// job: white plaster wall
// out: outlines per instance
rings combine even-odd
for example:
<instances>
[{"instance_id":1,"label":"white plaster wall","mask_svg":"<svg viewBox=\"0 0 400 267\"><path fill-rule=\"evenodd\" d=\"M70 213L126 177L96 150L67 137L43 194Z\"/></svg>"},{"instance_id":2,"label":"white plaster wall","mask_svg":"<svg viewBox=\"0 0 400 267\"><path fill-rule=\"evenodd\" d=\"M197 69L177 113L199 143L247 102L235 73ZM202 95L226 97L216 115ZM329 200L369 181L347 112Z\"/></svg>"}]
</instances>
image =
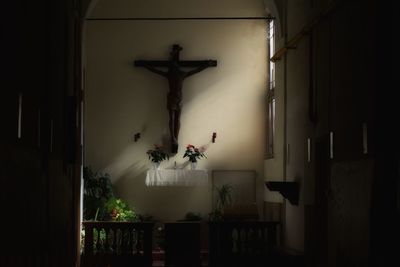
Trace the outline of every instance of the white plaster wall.
<instances>
[{"instance_id":1,"label":"white plaster wall","mask_svg":"<svg viewBox=\"0 0 400 267\"><path fill-rule=\"evenodd\" d=\"M225 17L240 16L244 17L249 16L265 16L264 0L167 0L98 0L97 4L90 16L91 17L162 17L218 17L222 16Z\"/></svg>"},{"instance_id":2,"label":"white plaster wall","mask_svg":"<svg viewBox=\"0 0 400 267\"><path fill-rule=\"evenodd\" d=\"M293 206L287 200L286 205L286 228L285 235L287 247L300 251L304 251L304 212L305 184L310 177L306 177L305 172L307 158L306 158L308 131L308 90L309 86L308 71L308 40L303 40L298 46L296 50L286 55L288 64L287 69L288 73L287 86L287 117L286 140L289 147L289 152L286 161L286 181L296 181L300 183L299 205Z\"/></svg>"},{"instance_id":3,"label":"white plaster wall","mask_svg":"<svg viewBox=\"0 0 400 267\"><path fill-rule=\"evenodd\" d=\"M306 176L307 138L309 137L308 101L309 75L309 43L306 37L298 43L297 47L286 54L286 77L285 81L286 85L286 117L286 128L284 134L286 138L284 146L286 150L285 165L285 181L296 181L300 184L299 205L291 205L289 201L285 201L285 216L284 243L287 248L297 251L304 252L304 237L305 219L304 215L305 193L310 194L314 193L307 191L310 177ZM309 1L303 0L287 2L286 19L287 26L286 31L286 35L289 40L299 32L308 22L312 16L313 6Z\"/></svg>"},{"instance_id":4,"label":"white plaster wall","mask_svg":"<svg viewBox=\"0 0 400 267\"><path fill-rule=\"evenodd\" d=\"M172 167L176 161L179 166L185 166L186 160L182 158L185 146L189 143L208 146L206 153L208 158L199 161L198 168L235 170L250 169L257 171L257 201L260 208L264 195L264 176L265 118L266 58L265 22L258 20L228 20L218 21L201 21L88 21L86 36L86 101L85 124L85 164L110 173L118 195L128 201L139 213L148 213L162 220L172 220L181 219L187 211L201 212L204 216L211 211L211 184L204 187L148 187L144 186L145 174L150 165L146 152L154 144L168 143L168 113L166 109L166 97L168 85L165 79L142 68L133 68L133 60L138 59L167 59L172 44L179 43L183 48L180 59L218 59L218 67L208 69L185 80L183 92L183 106L179 139L180 147L177 155L160 165L165 168ZM261 15L264 9L258 1L250 1L248 10L262 10L252 15ZM141 132L141 139L135 143L130 139L134 132ZM216 144L210 144L212 132L217 132ZM93 15L100 15L95 7ZM241 14L239 8L236 14Z\"/></svg>"}]
</instances>

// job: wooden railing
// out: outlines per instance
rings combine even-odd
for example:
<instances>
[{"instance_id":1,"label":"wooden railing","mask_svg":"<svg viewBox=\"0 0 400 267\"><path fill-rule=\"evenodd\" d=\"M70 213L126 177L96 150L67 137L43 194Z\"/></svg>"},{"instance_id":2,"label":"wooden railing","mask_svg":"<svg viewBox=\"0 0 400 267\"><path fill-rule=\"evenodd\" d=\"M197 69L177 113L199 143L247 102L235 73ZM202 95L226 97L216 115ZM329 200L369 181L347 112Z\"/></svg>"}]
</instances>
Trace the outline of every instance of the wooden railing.
<instances>
[{"instance_id":1,"label":"wooden railing","mask_svg":"<svg viewBox=\"0 0 400 267\"><path fill-rule=\"evenodd\" d=\"M153 223L113 222L95 222L87 221L83 222L84 238L81 262L81 267L107 267L138 266L152 266L152 247Z\"/></svg>"},{"instance_id":2,"label":"wooden railing","mask_svg":"<svg viewBox=\"0 0 400 267\"><path fill-rule=\"evenodd\" d=\"M211 222L209 226L209 266L215 267L226 266L265 266L273 264L276 260L276 253L278 236L277 235L277 229L280 222L258 221L225 221L223 222Z\"/></svg>"}]
</instances>

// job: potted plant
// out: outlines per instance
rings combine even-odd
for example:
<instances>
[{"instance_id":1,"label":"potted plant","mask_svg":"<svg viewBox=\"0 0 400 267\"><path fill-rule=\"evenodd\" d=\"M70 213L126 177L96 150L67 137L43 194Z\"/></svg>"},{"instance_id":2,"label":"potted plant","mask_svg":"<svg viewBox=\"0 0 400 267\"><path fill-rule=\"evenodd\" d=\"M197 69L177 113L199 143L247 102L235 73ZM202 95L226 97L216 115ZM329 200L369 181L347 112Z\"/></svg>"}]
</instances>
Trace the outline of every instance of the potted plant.
<instances>
[{"instance_id":1,"label":"potted plant","mask_svg":"<svg viewBox=\"0 0 400 267\"><path fill-rule=\"evenodd\" d=\"M217 190L216 201L216 206L214 210L209 214L210 220L215 221L221 220L223 219L224 209L232 204L232 190L233 190L232 186L228 184L225 184L220 187L215 187L216 192Z\"/></svg>"},{"instance_id":2,"label":"potted plant","mask_svg":"<svg viewBox=\"0 0 400 267\"><path fill-rule=\"evenodd\" d=\"M207 158L204 153L205 149L202 147L198 148L193 145L189 144L188 144L185 152L183 158L188 157L189 160L191 164L191 168L194 169L196 168L197 160L203 158Z\"/></svg>"},{"instance_id":3,"label":"potted plant","mask_svg":"<svg viewBox=\"0 0 400 267\"><path fill-rule=\"evenodd\" d=\"M114 194L109 174L104 174L92 171L90 167L85 166L83 169L84 189L83 202L84 202L83 207L84 207L83 214L85 220L103 220L106 215L106 212L104 208L105 203L110 199L114 197Z\"/></svg>"},{"instance_id":4,"label":"potted plant","mask_svg":"<svg viewBox=\"0 0 400 267\"><path fill-rule=\"evenodd\" d=\"M217 193L217 207L219 210L223 210L226 207L232 204L232 186L228 184L225 184L220 187L216 187Z\"/></svg>"},{"instance_id":5,"label":"potted plant","mask_svg":"<svg viewBox=\"0 0 400 267\"><path fill-rule=\"evenodd\" d=\"M137 216L133 209L126 202L121 199L116 197L113 190L109 174L104 174L96 172L93 172L91 168L85 166L83 170L84 186L84 214L84 220L105 221L109 220L118 221L133 221L137 220Z\"/></svg>"},{"instance_id":6,"label":"potted plant","mask_svg":"<svg viewBox=\"0 0 400 267\"><path fill-rule=\"evenodd\" d=\"M162 146L155 144L154 147L154 149L149 149L147 152L147 154L149 158L154 165L154 169L158 169L161 162L169 159L169 155L164 151Z\"/></svg>"},{"instance_id":7,"label":"potted plant","mask_svg":"<svg viewBox=\"0 0 400 267\"><path fill-rule=\"evenodd\" d=\"M184 219L180 221L201 221L202 219L202 217L200 213L191 212L187 212L185 215Z\"/></svg>"},{"instance_id":8,"label":"potted plant","mask_svg":"<svg viewBox=\"0 0 400 267\"><path fill-rule=\"evenodd\" d=\"M86 221L137 221L137 216L135 212L127 203L120 199L115 197L115 196L109 174L105 173L93 172L90 167L85 166L83 169L84 189L83 200L83 219ZM103 243L106 238L106 233L104 229L101 230L93 229L94 233L94 245L101 239ZM81 232L81 244L84 245L85 233L84 227Z\"/></svg>"}]
</instances>

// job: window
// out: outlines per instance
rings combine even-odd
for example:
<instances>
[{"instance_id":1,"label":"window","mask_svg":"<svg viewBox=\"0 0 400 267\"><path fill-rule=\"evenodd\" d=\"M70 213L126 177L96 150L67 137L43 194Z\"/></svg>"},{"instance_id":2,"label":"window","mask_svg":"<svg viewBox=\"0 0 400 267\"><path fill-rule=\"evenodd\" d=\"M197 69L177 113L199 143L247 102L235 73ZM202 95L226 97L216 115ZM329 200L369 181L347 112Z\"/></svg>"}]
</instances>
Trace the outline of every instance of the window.
<instances>
[{"instance_id":1,"label":"window","mask_svg":"<svg viewBox=\"0 0 400 267\"><path fill-rule=\"evenodd\" d=\"M274 21L270 19L268 26L267 36L268 48L268 57L269 55L268 63L269 61L268 67L269 73L268 77L267 100L268 105L267 106L267 117L268 121L267 126L268 124L267 133L267 158L274 158L274 147L275 121L275 116L276 112L275 111L276 107L275 92L275 63L269 59L274 55L275 49L275 40Z\"/></svg>"}]
</instances>

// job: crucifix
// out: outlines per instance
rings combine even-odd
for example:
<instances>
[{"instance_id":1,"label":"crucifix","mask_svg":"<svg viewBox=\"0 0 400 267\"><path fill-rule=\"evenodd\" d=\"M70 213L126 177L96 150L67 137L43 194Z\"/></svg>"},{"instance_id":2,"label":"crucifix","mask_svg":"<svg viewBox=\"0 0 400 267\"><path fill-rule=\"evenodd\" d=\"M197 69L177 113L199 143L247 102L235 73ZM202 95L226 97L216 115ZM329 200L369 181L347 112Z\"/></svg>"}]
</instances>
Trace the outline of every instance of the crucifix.
<instances>
[{"instance_id":1,"label":"crucifix","mask_svg":"<svg viewBox=\"0 0 400 267\"><path fill-rule=\"evenodd\" d=\"M171 139L171 153L177 153L178 149L178 136L180 128L180 119L182 104L181 105L182 97L182 88L184 79L201 71L209 67L213 67L217 66L217 60L188 61L179 59L179 54L182 49L178 44L174 44L170 53L170 60L161 61L139 60L134 60L134 65L137 67L143 67L154 73L155 73L164 77L168 80L169 86L169 91L167 95L167 107L169 114L169 127ZM191 68L191 70L185 71L181 68ZM166 68L166 71L158 68Z\"/></svg>"}]
</instances>

